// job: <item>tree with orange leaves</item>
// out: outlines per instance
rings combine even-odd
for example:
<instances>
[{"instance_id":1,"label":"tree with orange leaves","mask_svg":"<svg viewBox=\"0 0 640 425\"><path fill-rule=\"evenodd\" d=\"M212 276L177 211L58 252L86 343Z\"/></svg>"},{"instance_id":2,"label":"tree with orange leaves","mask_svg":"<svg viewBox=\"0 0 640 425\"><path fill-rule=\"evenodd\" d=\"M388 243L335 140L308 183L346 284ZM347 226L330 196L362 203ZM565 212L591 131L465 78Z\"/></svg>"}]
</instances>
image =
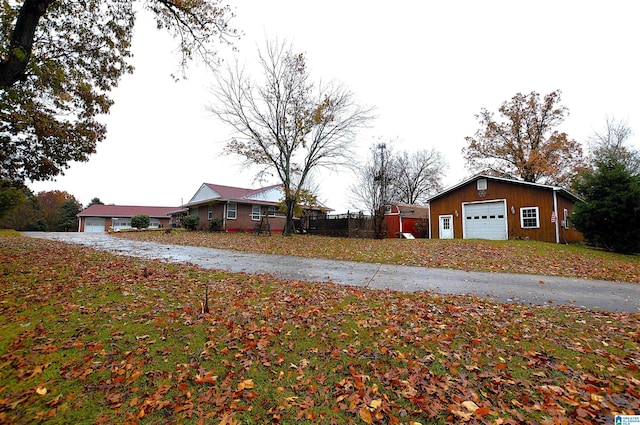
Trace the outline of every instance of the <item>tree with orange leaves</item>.
<instances>
[{"instance_id":1,"label":"tree with orange leaves","mask_svg":"<svg viewBox=\"0 0 640 425\"><path fill-rule=\"evenodd\" d=\"M509 101L505 101L498 110L503 120L495 120L493 112L483 108L476 117L481 126L474 136L465 138L469 145L463 149L463 155L471 171L480 171L494 175L523 180L527 182L568 186L586 166L581 146L577 141L570 139L566 133L556 130L568 114L568 109L560 104L561 92L557 90L547 94L542 100L536 91L526 95L518 93Z\"/></svg>"}]
</instances>

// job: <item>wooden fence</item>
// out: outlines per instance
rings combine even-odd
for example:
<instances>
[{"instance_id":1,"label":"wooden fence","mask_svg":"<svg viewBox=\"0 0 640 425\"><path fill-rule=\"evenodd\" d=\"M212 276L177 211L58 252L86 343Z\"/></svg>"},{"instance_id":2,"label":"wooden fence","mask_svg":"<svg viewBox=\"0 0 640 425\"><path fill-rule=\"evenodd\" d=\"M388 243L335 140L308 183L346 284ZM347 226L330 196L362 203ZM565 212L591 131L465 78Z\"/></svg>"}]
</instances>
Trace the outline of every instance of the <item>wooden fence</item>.
<instances>
[{"instance_id":1,"label":"wooden fence","mask_svg":"<svg viewBox=\"0 0 640 425\"><path fill-rule=\"evenodd\" d=\"M315 217L309 217L307 232L311 234L329 236L334 236L356 238L371 238L375 237L375 229L373 217L363 215L360 213L348 213L344 214L330 215Z\"/></svg>"}]
</instances>

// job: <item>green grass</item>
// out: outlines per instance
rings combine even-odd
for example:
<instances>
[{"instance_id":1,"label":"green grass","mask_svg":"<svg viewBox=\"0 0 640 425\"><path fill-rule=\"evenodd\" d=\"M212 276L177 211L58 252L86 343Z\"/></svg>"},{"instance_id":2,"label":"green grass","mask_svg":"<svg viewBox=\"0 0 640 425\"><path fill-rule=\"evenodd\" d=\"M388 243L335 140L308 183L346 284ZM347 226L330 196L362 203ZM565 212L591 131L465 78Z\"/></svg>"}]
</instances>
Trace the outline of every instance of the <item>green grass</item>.
<instances>
[{"instance_id":1,"label":"green grass","mask_svg":"<svg viewBox=\"0 0 640 425\"><path fill-rule=\"evenodd\" d=\"M15 236L20 236L20 233L14 230L10 229L0 229L0 237Z\"/></svg>"},{"instance_id":2,"label":"green grass","mask_svg":"<svg viewBox=\"0 0 640 425\"><path fill-rule=\"evenodd\" d=\"M578 309L503 305L468 296L447 296L428 293L403 293L280 280L269 277L227 273L121 257L59 243L27 238L0 237L0 423L211 424L394 423L398 424L492 423L503 417L506 423L575 423L584 416L592 423L609 423L615 413L637 414L640 409L637 385L640 380L640 315L583 311ZM210 290L210 313L201 312L205 284ZM473 401L478 408L475 414L463 404Z\"/></svg>"}]
</instances>

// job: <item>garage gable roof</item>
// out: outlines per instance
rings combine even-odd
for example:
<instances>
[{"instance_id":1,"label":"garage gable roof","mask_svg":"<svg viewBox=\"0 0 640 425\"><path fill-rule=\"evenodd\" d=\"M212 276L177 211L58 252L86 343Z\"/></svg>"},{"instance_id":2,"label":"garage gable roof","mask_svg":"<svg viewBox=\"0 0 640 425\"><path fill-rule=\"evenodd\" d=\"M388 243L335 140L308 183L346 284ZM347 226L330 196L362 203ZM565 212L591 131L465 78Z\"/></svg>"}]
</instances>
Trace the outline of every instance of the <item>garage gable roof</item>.
<instances>
[{"instance_id":1,"label":"garage gable roof","mask_svg":"<svg viewBox=\"0 0 640 425\"><path fill-rule=\"evenodd\" d=\"M167 218L171 212L175 212L179 207L138 206L105 205L99 204L94 204L85 209L78 214L78 217L133 217L137 215L147 215L153 218Z\"/></svg>"},{"instance_id":2,"label":"garage gable roof","mask_svg":"<svg viewBox=\"0 0 640 425\"><path fill-rule=\"evenodd\" d=\"M536 183L527 182L520 180L511 179L502 177L491 176L482 174L479 174L472 177L446 189L431 197L426 201L429 202L455 191L464 186L479 179L484 179L505 182L511 184L545 189L557 192L574 202L583 201L583 199L567 190L559 186L553 186Z\"/></svg>"}]
</instances>

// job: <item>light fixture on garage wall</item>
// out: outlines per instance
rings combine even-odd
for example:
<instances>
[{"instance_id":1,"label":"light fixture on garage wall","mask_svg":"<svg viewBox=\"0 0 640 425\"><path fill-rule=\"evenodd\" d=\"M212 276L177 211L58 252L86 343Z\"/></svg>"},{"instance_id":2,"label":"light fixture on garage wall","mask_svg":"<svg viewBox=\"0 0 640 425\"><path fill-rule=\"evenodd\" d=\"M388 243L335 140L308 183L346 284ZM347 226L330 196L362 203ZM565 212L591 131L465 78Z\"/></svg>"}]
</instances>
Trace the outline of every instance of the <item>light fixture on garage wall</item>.
<instances>
[{"instance_id":1,"label":"light fixture on garage wall","mask_svg":"<svg viewBox=\"0 0 640 425\"><path fill-rule=\"evenodd\" d=\"M458 210L455 210L455 217L458 217L459 215L459 214Z\"/></svg>"},{"instance_id":2,"label":"light fixture on garage wall","mask_svg":"<svg viewBox=\"0 0 640 425\"><path fill-rule=\"evenodd\" d=\"M515 214L515 210L514 206L511 206L511 213L514 214Z\"/></svg>"}]
</instances>

